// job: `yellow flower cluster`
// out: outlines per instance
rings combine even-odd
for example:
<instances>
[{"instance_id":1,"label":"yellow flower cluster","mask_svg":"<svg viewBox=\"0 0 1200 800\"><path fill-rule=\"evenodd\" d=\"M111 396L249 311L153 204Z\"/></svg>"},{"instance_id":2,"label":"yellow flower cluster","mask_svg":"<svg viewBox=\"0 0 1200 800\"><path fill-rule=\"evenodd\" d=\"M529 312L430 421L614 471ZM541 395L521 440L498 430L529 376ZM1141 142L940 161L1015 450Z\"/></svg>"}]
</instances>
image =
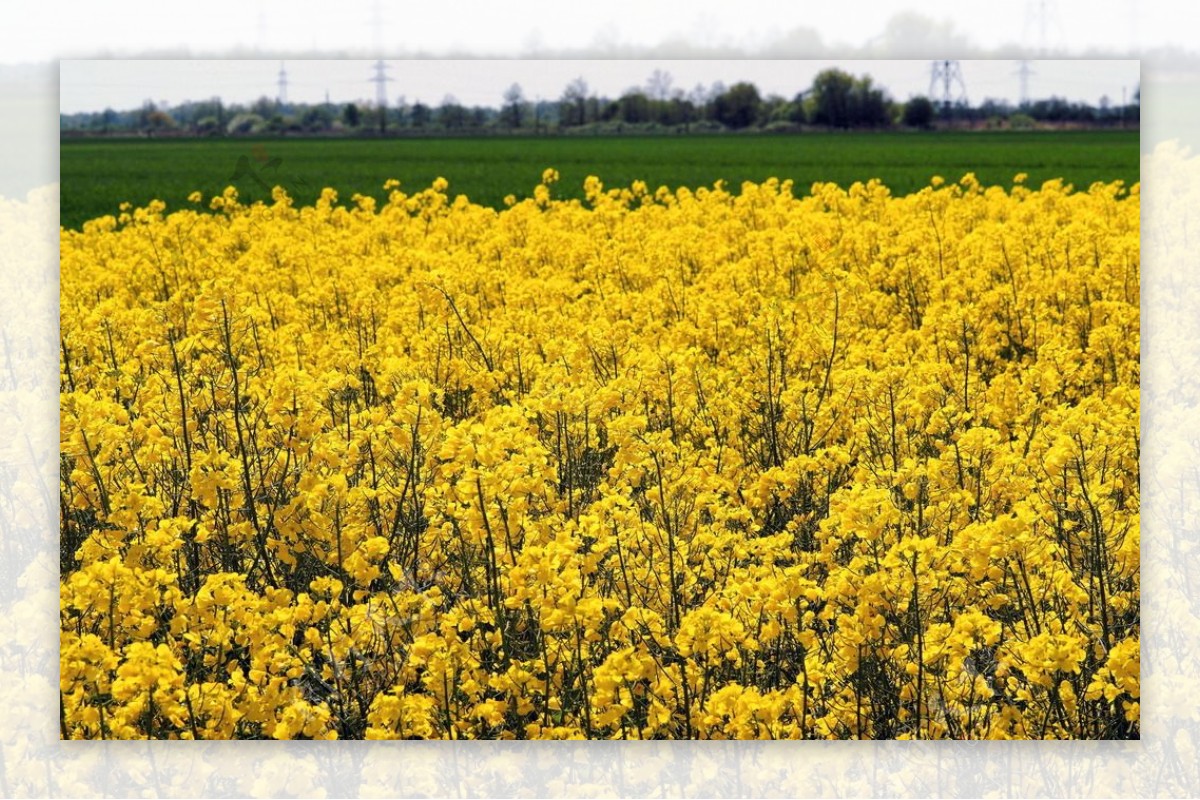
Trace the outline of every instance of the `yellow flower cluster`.
<instances>
[{"instance_id":1,"label":"yellow flower cluster","mask_svg":"<svg viewBox=\"0 0 1200 800\"><path fill-rule=\"evenodd\" d=\"M655 192L642 183L613 191L590 177L584 201L555 199L550 169L532 197L496 211L448 194L445 180L410 195L389 180L387 203L325 191L313 207L296 207L281 189L270 204L242 205L231 188L200 211L167 212L160 202L61 233L61 733L64 738L1121 738L1139 736L1139 186L983 187L971 176L896 198L881 183L817 184L801 195L789 181Z\"/></svg>"}]
</instances>

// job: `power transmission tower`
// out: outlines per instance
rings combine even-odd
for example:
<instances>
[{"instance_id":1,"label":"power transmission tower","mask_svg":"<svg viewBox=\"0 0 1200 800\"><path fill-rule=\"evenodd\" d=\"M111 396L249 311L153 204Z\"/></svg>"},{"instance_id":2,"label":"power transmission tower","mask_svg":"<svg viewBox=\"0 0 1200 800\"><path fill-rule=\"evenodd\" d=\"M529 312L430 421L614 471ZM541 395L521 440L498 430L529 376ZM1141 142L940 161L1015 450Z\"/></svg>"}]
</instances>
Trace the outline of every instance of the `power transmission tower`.
<instances>
[{"instance_id":1,"label":"power transmission tower","mask_svg":"<svg viewBox=\"0 0 1200 800\"><path fill-rule=\"evenodd\" d=\"M256 41L255 52L261 52L265 50L266 34L266 20L264 6L264 0L259 0L256 24Z\"/></svg>"},{"instance_id":2,"label":"power transmission tower","mask_svg":"<svg viewBox=\"0 0 1200 800\"><path fill-rule=\"evenodd\" d=\"M1019 106L1023 108L1029 104L1029 77L1035 73L1031 66L1030 60L1026 59L1019 60L1019 66L1016 74L1019 76L1020 82Z\"/></svg>"},{"instance_id":3,"label":"power transmission tower","mask_svg":"<svg viewBox=\"0 0 1200 800\"><path fill-rule=\"evenodd\" d=\"M388 105L386 84L393 79L385 73L389 67L382 59L378 59L374 66L374 76L368 80L376 85L376 103L380 117L380 130L381 134L386 132L386 122Z\"/></svg>"},{"instance_id":4,"label":"power transmission tower","mask_svg":"<svg viewBox=\"0 0 1200 800\"><path fill-rule=\"evenodd\" d=\"M1055 0L1029 0L1026 9L1026 16L1024 37L1027 41L1030 37L1030 28L1036 29L1038 54L1043 58L1047 56L1049 45L1047 29L1053 17L1057 17L1057 10ZM1061 33L1061 22L1058 27Z\"/></svg>"},{"instance_id":5,"label":"power transmission tower","mask_svg":"<svg viewBox=\"0 0 1200 800\"><path fill-rule=\"evenodd\" d=\"M287 90L288 80L285 66L285 62L281 61L278 76L278 95L277 100L281 111L285 109L288 103Z\"/></svg>"},{"instance_id":6,"label":"power transmission tower","mask_svg":"<svg viewBox=\"0 0 1200 800\"><path fill-rule=\"evenodd\" d=\"M947 114L955 103L965 104L967 100L966 85L962 74L961 63L957 60L938 60L932 62L931 69L930 98L940 97L940 102L943 113ZM941 91L937 90L940 82Z\"/></svg>"},{"instance_id":7,"label":"power transmission tower","mask_svg":"<svg viewBox=\"0 0 1200 800\"><path fill-rule=\"evenodd\" d=\"M369 25L372 31L373 45L377 56L383 56L383 40L384 22L382 10L382 6L380 0L373 0L371 18Z\"/></svg>"},{"instance_id":8,"label":"power transmission tower","mask_svg":"<svg viewBox=\"0 0 1200 800\"><path fill-rule=\"evenodd\" d=\"M1132 0L1129 4L1130 10L1130 32L1131 48L1130 52L1136 52L1140 51L1139 14L1140 9L1136 0Z\"/></svg>"}]
</instances>

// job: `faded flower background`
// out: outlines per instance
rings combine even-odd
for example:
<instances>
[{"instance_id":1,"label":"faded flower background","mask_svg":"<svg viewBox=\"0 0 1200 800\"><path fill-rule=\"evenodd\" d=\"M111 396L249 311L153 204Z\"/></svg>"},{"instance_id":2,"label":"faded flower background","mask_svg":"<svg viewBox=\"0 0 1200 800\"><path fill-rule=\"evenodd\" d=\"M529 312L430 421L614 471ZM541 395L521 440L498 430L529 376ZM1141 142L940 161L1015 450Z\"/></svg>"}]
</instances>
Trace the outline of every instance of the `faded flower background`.
<instances>
[{"instance_id":1,"label":"faded flower background","mask_svg":"<svg viewBox=\"0 0 1200 800\"><path fill-rule=\"evenodd\" d=\"M1060 21L1052 56L1143 57L1143 363L1142 428L1144 440L1142 742L1093 742L1051 747L1034 742L1008 743L644 743L634 746L595 742L573 747L533 742L446 746L438 743L204 742L177 747L149 743L66 743L58 741L57 654L57 387L58 335L56 67L49 60L61 56L181 54L190 46L174 34L155 40L145 38L168 28L169 13L137 41L27 54L33 65L0 64L0 138L6 152L0 165L0 709L0 796L397 796L425 795L684 796L1196 796L1200 788L1200 635L1200 469L1196 456L1200 438L1200 289L1196 289L1194 243L1200 240L1200 159L1187 147L1199 134L1183 105L1200 85L1200 52L1152 40L1147 26L1127 25L1128 45L1085 39ZM596 57L749 57L770 49L774 58L826 57L844 36L815 38L799 28L764 47L660 36L661 45L623 45L610 32L579 37L584 44L554 54ZM975 47L989 35L986 23L930 21L919 40L896 36L884 13L848 49L860 55L936 58L952 55L1033 56L1041 41ZM257 24L242 11L236 30L249 28L264 56L302 54L301 19L262 15ZM450 34L444 40L385 52L390 58L461 53ZM545 54L546 42L532 25L519 48L492 48L505 54ZM232 2L206 6L237 21ZM703 30L704 8L699 8L691 29ZM307 55L329 58L341 53L313 50Z\"/></svg>"}]
</instances>

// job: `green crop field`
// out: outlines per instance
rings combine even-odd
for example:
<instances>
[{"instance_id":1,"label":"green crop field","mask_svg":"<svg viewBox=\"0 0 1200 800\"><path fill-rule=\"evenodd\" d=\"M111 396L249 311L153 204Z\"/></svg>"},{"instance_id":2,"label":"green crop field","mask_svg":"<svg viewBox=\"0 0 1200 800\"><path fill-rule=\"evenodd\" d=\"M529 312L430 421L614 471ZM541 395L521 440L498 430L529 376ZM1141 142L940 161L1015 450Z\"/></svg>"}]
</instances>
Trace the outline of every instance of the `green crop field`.
<instances>
[{"instance_id":1,"label":"green crop field","mask_svg":"<svg viewBox=\"0 0 1200 800\"><path fill-rule=\"evenodd\" d=\"M448 179L451 192L489 206L502 206L505 195L528 196L548 166L561 173L557 196L581 196L585 177L596 174L609 188L643 180L651 187L709 186L722 179L734 190L744 181L761 181L770 177L793 180L802 194L815 181L831 181L844 185L878 176L898 195L920 189L936 174L953 181L972 171L983 183L1009 186L1015 173L1028 172L1030 186L1057 177L1085 189L1091 182L1121 179L1132 185L1139 177L1139 140L1137 131L1074 131L1064 132L803 133L798 135L737 135L629 137L494 137L490 138L62 140L61 148L61 224L77 229L84 221L116 212L121 201L141 205L160 198L172 209L187 206L186 196L197 189L207 198L234 184L244 202L266 199L271 186L281 185L301 203L310 203L323 186L335 187L344 202L355 192L383 198L382 182L395 177L406 192L424 189L438 176Z\"/></svg>"}]
</instances>

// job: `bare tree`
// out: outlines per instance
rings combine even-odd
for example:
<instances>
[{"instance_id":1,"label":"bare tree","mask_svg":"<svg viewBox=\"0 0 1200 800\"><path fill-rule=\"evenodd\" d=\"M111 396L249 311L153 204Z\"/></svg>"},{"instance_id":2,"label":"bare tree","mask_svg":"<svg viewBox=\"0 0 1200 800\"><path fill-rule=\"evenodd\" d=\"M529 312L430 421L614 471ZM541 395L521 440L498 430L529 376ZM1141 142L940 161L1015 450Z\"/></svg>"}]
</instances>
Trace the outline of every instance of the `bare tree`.
<instances>
[{"instance_id":1,"label":"bare tree","mask_svg":"<svg viewBox=\"0 0 1200 800\"><path fill-rule=\"evenodd\" d=\"M504 92L504 118L510 128L517 128L521 126L525 101L523 91L518 83L514 83Z\"/></svg>"},{"instance_id":2,"label":"bare tree","mask_svg":"<svg viewBox=\"0 0 1200 800\"><path fill-rule=\"evenodd\" d=\"M647 81L647 93L649 97L655 100L664 101L670 97L673 79L670 73L660 69L655 69Z\"/></svg>"},{"instance_id":3,"label":"bare tree","mask_svg":"<svg viewBox=\"0 0 1200 800\"><path fill-rule=\"evenodd\" d=\"M584 125L587 121L587 101L590 88L581 76L572 81L566 88L560 101L560 116L565 125Z\"/></svg>"}]
</instances>

